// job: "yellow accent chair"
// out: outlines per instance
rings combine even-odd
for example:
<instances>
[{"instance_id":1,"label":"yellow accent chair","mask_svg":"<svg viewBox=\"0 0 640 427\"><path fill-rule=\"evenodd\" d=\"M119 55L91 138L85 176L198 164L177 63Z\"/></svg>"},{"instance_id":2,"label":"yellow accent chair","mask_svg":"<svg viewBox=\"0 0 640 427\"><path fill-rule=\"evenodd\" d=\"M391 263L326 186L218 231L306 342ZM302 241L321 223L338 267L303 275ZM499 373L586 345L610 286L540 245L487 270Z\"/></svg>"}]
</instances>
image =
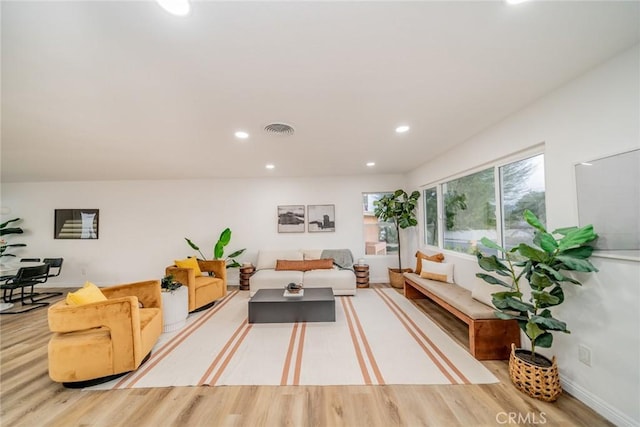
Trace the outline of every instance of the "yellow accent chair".
<instances>
[{"instance_id":1,"label":"yellow accent chair","mask_svg":"<svg viewBox=\"0 0 640 427\"><path fill-rule=\"evenodd\" d=\"M198 265L202 273L213 273L213 276L205 275L199 275L194 268L179 267L175 265L166 267L166 275L172 275L174 280L188 287L188 296L189 312L199 311L207 308L213 305L215 301L225 296L227 291L226 261L222 260L197 260Z\"/></svg>"},{"instance_id":2,"label":"yellow accent chair","mask_svg":"<svg viewBox=\"0 0 640 427\"><path fill-rule=\"evenodd\" d=\"M99 289L107 300L92 302L83 301L78 305L70 305L64 299L49 307L48 314L49 328L53 333L48 346L49 375L52 380L70 388L80 388L102 383L116 378L136 369L147 360L163 329L162 302L160 280L152 280Z\"/></svg>"}]
</instances>

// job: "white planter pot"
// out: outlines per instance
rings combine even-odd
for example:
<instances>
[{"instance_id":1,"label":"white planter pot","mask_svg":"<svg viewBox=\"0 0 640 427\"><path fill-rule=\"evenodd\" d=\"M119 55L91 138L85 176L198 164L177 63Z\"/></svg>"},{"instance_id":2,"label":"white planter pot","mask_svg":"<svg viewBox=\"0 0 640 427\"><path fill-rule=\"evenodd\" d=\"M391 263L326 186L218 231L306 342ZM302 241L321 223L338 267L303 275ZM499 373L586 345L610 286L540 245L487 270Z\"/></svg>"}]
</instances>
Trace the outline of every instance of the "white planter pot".
<instances>
[{"instance_id":1,"label":"white planter pot","mask_svg":"<svg viewBox=\"0 0 640 427\"><path fill-rule=\"evenodd\" d=\"M169 332L177 330L183 327L188 316L188 289L184 286L172 292L162 292L163 306L163 332Z\"/></svg>"}]
</instances>

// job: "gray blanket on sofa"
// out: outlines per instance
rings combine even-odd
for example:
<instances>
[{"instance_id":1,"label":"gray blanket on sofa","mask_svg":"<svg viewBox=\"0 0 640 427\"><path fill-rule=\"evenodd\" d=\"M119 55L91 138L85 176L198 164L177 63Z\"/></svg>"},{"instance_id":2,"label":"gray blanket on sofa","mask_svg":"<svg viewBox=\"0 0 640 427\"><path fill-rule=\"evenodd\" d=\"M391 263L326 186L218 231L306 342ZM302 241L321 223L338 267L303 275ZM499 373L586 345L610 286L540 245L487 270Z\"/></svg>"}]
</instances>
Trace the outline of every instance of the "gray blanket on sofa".
<instances>
[{"instance_id":1,"label":"gray blanket on sofa","mask_svg":"<svg viewBox=\"0 0 640 427\"><path fill-rule=\"evenodd\" d=\"M352 253L349 249L324 249L320 257L324 259L329 258L333 258L334 264L341 269L355 270L353 268L354 261Z\"/></svg>"}]
</instances>

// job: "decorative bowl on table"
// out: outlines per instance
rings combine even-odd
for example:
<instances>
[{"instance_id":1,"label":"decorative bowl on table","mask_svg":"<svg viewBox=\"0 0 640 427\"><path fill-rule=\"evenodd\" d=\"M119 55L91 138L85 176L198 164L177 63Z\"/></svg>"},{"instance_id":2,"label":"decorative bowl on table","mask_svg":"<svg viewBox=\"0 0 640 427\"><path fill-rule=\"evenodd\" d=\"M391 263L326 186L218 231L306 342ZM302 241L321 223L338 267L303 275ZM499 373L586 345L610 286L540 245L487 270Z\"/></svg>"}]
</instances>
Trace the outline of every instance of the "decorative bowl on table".
<instances>
[{"instance_id":1,"label":"decorative bowl on table","mask_svg":"<svg viewBox=\"0 0 640 427\"><path fill-rule=\"evenodd\" d=\"M283 296L286 297L302 297L304 292L302 284L290 283L289 284L285 286L285 288Z\"/></svg>"},{"instance_id":2,"label":"decorative bowl on table","mask_svg":"<svg viewBox=\"0 0 640 427\"><path fill-rule=\"evenodd\" d=\"M289 293L294 294L298 294L303 289L303 285L298 283L292 283L294 282L287 284L285 288Z\"/></svg>"}]
</instances>

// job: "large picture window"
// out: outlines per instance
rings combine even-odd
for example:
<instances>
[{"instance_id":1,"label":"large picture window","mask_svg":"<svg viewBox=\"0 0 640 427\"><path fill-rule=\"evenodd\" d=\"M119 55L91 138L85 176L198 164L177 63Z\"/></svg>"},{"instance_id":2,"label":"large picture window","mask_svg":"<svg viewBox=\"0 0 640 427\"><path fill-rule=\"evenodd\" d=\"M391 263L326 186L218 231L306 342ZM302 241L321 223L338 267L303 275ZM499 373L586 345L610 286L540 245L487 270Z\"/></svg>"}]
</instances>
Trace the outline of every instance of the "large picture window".
<instances>
[{"instance_id":1,"label":"large picture window","mask_svg":"<svg viewBox=\"0 0 640 427\"><path fill-rule=\"evenodd\" d=\"M493 167L449 182L442 184L445 215L444 220L444 248L461 252L473 253L477 246L477 242L484 236L495 239L497 234L496 229L495 200L495 181Z\"/></svg>"},{"instance_id":2,"label":"large picture window","mask_svg":"<svg viewBox=\"0 0 640 427\"><path fill-rule=\"evenodd\" d=\"M481 237L487 237L499 243L506 248L510 248L519 242L530 241L534 235L523 219L523 211L528 208L545 223L544 155L539 155L505 164L495 166L424 189L424 209L425 243L439 248L472 254L479 249L490 252L487 248L478 248Z\"/></svg>"},{"instance_id":3,"label":"large picture window","mask_svg":"<svg viewBox=\"0 0 640 427\"><path fill-rule=\"evenodd\" d=\"M521 242L533 242L533 229L523 219L524 210L528 209L534 213L542 223L546 225L546 215L543 154L508 164L499 168L501 185L502 207L502 241L504 249L510 249Z\"/></svg>"}]
</instances>

